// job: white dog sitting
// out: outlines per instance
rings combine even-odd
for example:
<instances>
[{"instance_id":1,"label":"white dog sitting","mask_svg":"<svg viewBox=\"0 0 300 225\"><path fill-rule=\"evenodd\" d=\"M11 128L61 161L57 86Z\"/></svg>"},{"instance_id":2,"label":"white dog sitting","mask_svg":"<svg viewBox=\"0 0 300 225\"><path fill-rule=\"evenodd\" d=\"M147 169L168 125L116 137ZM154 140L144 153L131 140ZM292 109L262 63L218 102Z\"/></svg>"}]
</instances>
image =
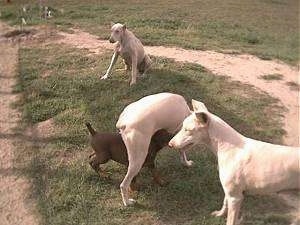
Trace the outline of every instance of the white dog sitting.
<instances>
[{"instance_id":1,"label":"white dog sitting","mask_svg":"<svg viewBox=\"0 0 300 225\"><path fill-rule=\"evenodd\" d=\"M216 216L222 216L227 214L227 225L233 225L238 224L239 211L243 198L243 192L248 191L254 193L276 193L287 190L300 189L300 171L299 167L300 153L300 148L276 145L248 138L242 135L221 119L215 115L209 112L203 103L193 100L192 103L194 111L191 115L184 120L182 128L173 138L169 143L169 147L180 148L201 143L205 143L209 145L216 156L218 160L219 174L220 179L225 195L223 206L221 210L211 213Z\"/></svg>"},{"instance_id":2,"label":"white dog sitting","mask_svg":"<svg viewBox=\"0 0 300 225\"><path fill-rule=\"evenodd\" d=\"M122 57L125 63L125 70L129 71L131 69L132 73L130 85L136 84L137 75L138 73L142 75L149 69L151 64L151 60L149 56L145 52L143 46L141 42L132 32L127 29L125 25L118 23L116 24L112 24L111 33L109 40L112 44L113 43L117 42L111 61L110 65L105 74L100 79L106 79L111 73L113 67L116 62L119 55Z\"/></svg>"},{"instance_id":3,"label":"white dog sitting","mask_svg":"<svg viewBox=\"0 0 300 225\"><path fill-rule=\"evenodd\" d=\"M120 186L123 202L125 206L132 204L134 200L128 198L128 189L133 178L137 175L143 164L146 158L151 138L156 131L163 129L167 131L168 133L173 134L180 130L183 120L190 114L190 110L185 100L182 96L170 93L160 93L145 97L127 106L122 112L116 125L120 132L127 149L129 165L128 166L128 170L126 175ZM193 162L187 160L184 150L181 153L181 162L187 166L191 166Z\"/></svg>"}]
</instances>

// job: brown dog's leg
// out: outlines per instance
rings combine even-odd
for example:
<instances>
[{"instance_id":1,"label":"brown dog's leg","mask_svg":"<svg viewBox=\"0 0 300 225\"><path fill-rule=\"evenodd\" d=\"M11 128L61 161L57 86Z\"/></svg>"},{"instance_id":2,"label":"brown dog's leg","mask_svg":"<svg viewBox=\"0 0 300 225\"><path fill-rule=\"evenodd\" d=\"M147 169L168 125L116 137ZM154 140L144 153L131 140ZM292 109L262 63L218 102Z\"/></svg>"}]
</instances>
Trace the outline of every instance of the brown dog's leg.
<instances>
[{"instance_id":1,"label":"brown dog's leg","mask_svg":"<svg viewBox=\"0 0 300 225\"><path fill-rule=\"evenodd\" d=\"M90 165L98 174L99 164L96 159L95 154L93 154L89 156L89 160L90 158L89 163Z\"/></svg>"},{"instance_id":2,"label":"brown dog's leg","mask_svg":"<svg viewBox=\"0 0 300 225\"><path fill-rule=\"evenodd\" d=\"M101 177L107 178L108 176L108 174L104 171L101 169L100 164L97 160L97 158L92 156L95 154L93 154L89 156L90 160L89 162L90 166L94 169L97 174L99 174L100 178Z\"/></svg>"},{"instance_id":3,"label":"brown dog's leg","mask_svg":"<svg viewBox=\"0 0 300 225\"><path fill-rule=\"evenodd\" d=\"M158 185L163 186L167 184L167 182L162 179L159 172L158 171L155 166L154 164L155 163L151 164L147 167L151 170L153 178L153 181L158 184Z\"/></svg>"}]
</instances>

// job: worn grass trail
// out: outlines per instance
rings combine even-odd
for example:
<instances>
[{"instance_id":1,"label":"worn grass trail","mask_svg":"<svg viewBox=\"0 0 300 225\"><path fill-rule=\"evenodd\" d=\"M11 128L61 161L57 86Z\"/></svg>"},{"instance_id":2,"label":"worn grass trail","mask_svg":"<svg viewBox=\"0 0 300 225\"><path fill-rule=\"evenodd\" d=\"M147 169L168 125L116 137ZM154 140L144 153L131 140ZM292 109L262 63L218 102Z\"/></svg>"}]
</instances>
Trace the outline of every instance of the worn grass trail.
<instances>
[{"instance_id":1,"label":"worn grass trail","mask_svg":"<svg viewBox=\"0 0 300 225\"><path fill-rule=\"evenodd\" d=\"M16 142L18 142L20 137L16 131L21 122L21 116L18 110L12 108L12 104L18 100L18 96L13 92L13 88L17 81L18 55L18 45L12 45L0 42L0 220L2 225L20 224L21 225L34 225L38 224L38 221L35 209L35 205L33 201L29 199L31 195L31 184L29 179L24 174L21 168L15 165L16 153L19 150L16 146ZM8 30L4 24L0 23L0 33Z\"/></svg>"}]
</instances>

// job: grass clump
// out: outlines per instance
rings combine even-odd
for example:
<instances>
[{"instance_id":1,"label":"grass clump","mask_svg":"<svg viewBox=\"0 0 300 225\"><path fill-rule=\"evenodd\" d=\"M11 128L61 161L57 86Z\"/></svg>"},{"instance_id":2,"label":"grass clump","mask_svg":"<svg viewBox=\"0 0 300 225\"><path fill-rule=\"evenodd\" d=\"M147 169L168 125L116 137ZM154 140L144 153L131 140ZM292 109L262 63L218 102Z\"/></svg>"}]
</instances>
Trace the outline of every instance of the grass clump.
<instances>
[{"instance_id":1,"label":"grass clump","mask_svg":"<svg viewBox=\"0 0 300 225\"><path fill-rule=\"evenodd\" d=\"M287 82L286 81L286 85L288 85L289 86L291 90L298 91L300 90L300 87L298 83L291 81Z\"/></svg>"},{"instance_id":2,"label":"grass clump","mask_svg":"<svg viewBox=\"0 0 300 225\"><path fill-rule=\"evenodd\" d=\"M283 75L281 74L268 74L266 75L262 75L261 74L260 79L269 80L282 80L283 79Z\"/></svg>"}]
</instances>

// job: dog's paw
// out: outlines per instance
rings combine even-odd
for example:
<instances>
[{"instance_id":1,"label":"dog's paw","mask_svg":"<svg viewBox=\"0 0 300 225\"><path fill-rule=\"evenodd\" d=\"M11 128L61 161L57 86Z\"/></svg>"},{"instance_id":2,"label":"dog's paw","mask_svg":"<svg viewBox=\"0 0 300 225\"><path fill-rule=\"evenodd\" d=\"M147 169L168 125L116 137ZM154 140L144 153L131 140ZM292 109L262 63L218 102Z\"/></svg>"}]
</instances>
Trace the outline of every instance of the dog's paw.
<instances>
[{"instance_id":1,"label":"dog's paw","mask_svg":"<svg viewBox=\"0 0 300 225\"><path fill-rule=\"evenodd\" d=\"M124 206L130 206L135 204L136 202L137 201L131 198L129 198L125 203L124 201Z\"/></svg>"},{"instance_id":2,"label":"dog's paw","mask_svg":"<svg viewBox=\"0 0 300 225\"><path fill-rule=\"evenodd\" d=\"M225 216L225 210L215 210L217 211L213 211L211 214L212 216L219 217Z\"/></svg>"},{"instance_id":3,"label":"dog's paw","mask_svg":"<svg viewBox=\"0 0 300 225\"><path fill-rule=\"evenodd\" d=\"M108 77L108 75L106 74L104 75L100 78L101 80L109 78Z\"/></svg>"},{"instance_id":4,"label":"dog's paw","mask_svg":"<svg viewBox=\"0 0 300 225\"><path fill-rule=\"evenodd\" d=\"M189 167L193 166L194 162L191 160L189 160L185 162L185 166Z\"/></svg>"}]
</instances>

